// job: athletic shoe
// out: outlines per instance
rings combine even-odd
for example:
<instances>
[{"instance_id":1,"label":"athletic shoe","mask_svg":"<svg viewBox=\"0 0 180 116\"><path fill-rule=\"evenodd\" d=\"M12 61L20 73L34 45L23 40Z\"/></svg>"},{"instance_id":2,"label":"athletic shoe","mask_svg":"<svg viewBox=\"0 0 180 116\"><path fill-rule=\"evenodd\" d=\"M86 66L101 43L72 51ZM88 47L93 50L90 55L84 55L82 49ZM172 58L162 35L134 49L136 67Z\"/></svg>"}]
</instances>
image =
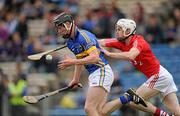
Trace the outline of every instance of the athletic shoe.
<instances>
[{"instance_id":1,"label":"athletic shoe","mask_svg":"<svg viewBox=\"0 0 180 116\"><path fill-rule=\"evenodd\" d=\"M125 94L126 95L128 96L132 96L132 102L134 102L136 104L140 104L144 106L145 107L147 107L147 105L144 99L135 93L135 91L131 88L127 90Z\"/></svg>"}]
</instances>

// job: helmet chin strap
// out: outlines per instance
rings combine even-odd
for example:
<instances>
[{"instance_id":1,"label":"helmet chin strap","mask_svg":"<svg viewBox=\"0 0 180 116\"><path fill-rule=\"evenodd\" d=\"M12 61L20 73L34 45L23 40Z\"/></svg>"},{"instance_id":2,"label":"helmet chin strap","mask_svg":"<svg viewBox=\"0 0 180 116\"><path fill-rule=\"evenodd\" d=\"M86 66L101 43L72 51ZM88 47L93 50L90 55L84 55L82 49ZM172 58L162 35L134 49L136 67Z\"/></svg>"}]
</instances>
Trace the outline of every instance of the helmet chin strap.
<instances>
[{"instance_id":1,"label":"helmet chin strap","mask_svg":"<svg viewBox=\"0 0 180 116\"><path fill-rule=\"evenodd\" d=\"M121 37L117 38L118 41L123 42L131 35L133 34L130 34L130 35L124 38L119 38Z\"/></svg>"}]
</instances>

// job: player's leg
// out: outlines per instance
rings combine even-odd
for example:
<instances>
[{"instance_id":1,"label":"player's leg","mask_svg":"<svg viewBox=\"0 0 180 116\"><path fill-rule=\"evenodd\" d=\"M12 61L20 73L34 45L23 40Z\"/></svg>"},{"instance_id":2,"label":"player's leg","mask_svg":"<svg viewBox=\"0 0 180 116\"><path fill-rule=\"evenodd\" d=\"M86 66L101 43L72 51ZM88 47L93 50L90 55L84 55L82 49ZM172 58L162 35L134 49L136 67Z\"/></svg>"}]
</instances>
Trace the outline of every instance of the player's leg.
<instances>
[{"instance_id":1,"label":"player's leg","mask_svg":"<svg viewBox=\"0 0 180 116\"><path fill-rule=\"evenodd\" d=\"M95 86L97 87L91 87L88 89L85 105L85 111L88 116L100 116L98 109L99 109L100 104L104 103L104 100L105 102L107 97L105 96L107 95L105 89L99 86Z\"/></svg>"},{"instance_id":2,"label":"player's leg","mask_svg":"<svg viewBox=\"0 0 180 116\"><path fill-rule=\"evenodd\" d=\"M102 110L103 106L107 103L108 93L107 91L106 94L104 98L103 100L102 98L102 102L98 105L98 111L101 116L105 116L102 112Z\"/></svg>"},{"instance_id":3,"label":"player's leg","mask_svg":"<svg viewBox=\"0 0 180 116\"><path fill-rule=\"evenodd\" d=\"M159 92L160 94L160 90L157 89L161 88L162 82L164 82L164 81L161 82L162 79L163 81L162 76L159 80L160 80L159 82L158 79L156 78L160 78L156 75L155 76L147 80L146 83L139 87L136 92L137 94L147 100L148 100L153 97L157 95ZM138 105L132 102L131 101L129 105L133 108L141 110L147 112L154 114L156 116L163 116L163 114L167 115L168 116L168 113L167 113L160 109L156 107L152 104L149 102L147 102L147 107L143 107L142 105ZM103 110L104 114L108 114L112 112L123 105L124 104L122 100L121 102L121 99L117 99L107 103L103 108ZM167 85L166 83L165 85ZM160 88L159 86L160 84Z\"/></svg>"},{"instance_id":4,"label":"player's leg","mask_svg":"<svg viewBox=\"0 0 180 116\"><path fill-rule=\"evenodd\" d=\"M142 97L147 101L151 98L157 95L159 92L158 90L149 88L146 86L143 85L139 87L136 91L137 94ZM156 107L152 104L150 102L146 102L147 106L148 107L144 107L141 105L134 104L132 101L129 105L130 107L143 111L154 114L156 111L157 107Z\"/></svg>"},{"instance_id":5,"label":"player's leg","mask_svg":"<svg viewBox=\"0 0 180 116\"><path fill-rule=\"evenodd\" d=\"M177 96L175 92L171 92L173 93L170 93L164 97L163 104L164 102L164 104L172 114L176 116L180 116L180 108Z\"/></svg>"},{"instance_id":6,"label":"player's leg","mask_svg":"<svg viewBox=\"0 0 180 116\"><path fill-rule=\"evenodd\" d=\"M102 67L99 69L93 72L89 77L89 85L90 87L88 91L85 106L85 111L86 111L88 115L96 116L97 115L95 114L100 115L102 107L103 107L107 100L107 92L109 92L114 79L114 76L110 66L109 65L105 65L107 66Z\"/></svg>"},{"instance_id":7,"label":"player's leg","mask_svg":"<svg viewBox=\"0 0 180 116\"><path fill-rule=\"evenodd\" d=\"M167 93L171 93L177 91L177 89L174 82L172 77L170 73L164 68L161 65L160 70L160 71L158 75L155 75L148 79L141 87L137 89L136 93L145 99L148 99L154 96L158 93L162 93L165 96L169 94ZM153 115L159 116L159 115L163 116L164 115L168 115L167 113L158 108L154 107L153 107L152 103L151 106L148 102L148 108L147 112L151 112L155 114ZM170 103L169 97L167 97L167 102L166 99L165 100L167 103L166 104ZM142 109L142 108L135 106L134 107ZM175 99L176 104L178 103ZM173 96L172 98L174 98ZM171 106L173 106L172 104Z\"/></svg>"},{"instance_id":8,"label":"player's leg","mask_svg":"<svg viewBox=\"0 0 180 116\"><path fill-rule=\"evenodd\" d=\"M176 94L177 88L175 84L172 76L165 68L161 66L160 76L161 78L164 77L164 83L167 83L165 87L163 87L162 92L163 98L163 102L164 104L171 113L177 116L180 116L180 108L178 99Z\"/></svg>"},{"instance_id":9,"label":"player's leg","mask_svg":"<svg viewBox=\"0 0 180 116\"><path fill-rule=\"evenodd\" d=\"M140 109L138 110L144 111L150 113L155 115L153 116L167 116L170 115L166 112L155 106L149 102L146 102L146 103L148 107L144 107L141 105L134 104L132 101L129 105L131 108ZM137 89L136 93L140 96L144 98L144 99L148 101L149 99L155 96L159 93L160 93L159 91L155 89L149 88L147 86L143 85Z\"/></svg>"},{"instance_id":10,"label":"player's leg","mask_svg":"<svg viewBox=\"0 0 180 116\"><path fill-rule=\"evenodd\" d=\"M119 108L121 108L123 104L121 102L119 98L116 99L112 101L108 102L105 104L104 105L101 110L101 114L104 116L106 116L110 114L114 111L118 109Z\"/></svg>"},{"instance_id":11,"label":"player's leg","mask_svg":"<svg viewBox=\"0 0 180 116\"><path fill-rule=\"evenodd\" d=\"M103 116L109 115L110 114L114 111L119 108L121 108L121 106L127 104L131 101L136 103L139 104L146 106L146 104L143 98L139 97L132 89L128 89L130 90L127 90L125 94L122 95L118 98L105 104L102 110L102 112Z\"/></svg>"},{"instance_id":12,"label":"player's leg","mask_svg":"<svg viewBox=\"0 0 180 116\"><path fill-rule=\"evenodd\" d=\"M178 99L176 94L177 88L174 82L172 75L164 69L164 74L166 74L166 78L168 78L169 85L167 86L162 94L163 96L163 102L164 104L171 113L175 115L180 116L180 108Z\"/></svg>"},{"instance_id":13,"label":"player's leg","mask_svg":"<svg viewBox=\"0 0 180 116\"><path fill-rule=\"evenodd\" d=\"M158 114L155 112L159 111L159 109L153 105L151 103L147 102L148 107L144 107L141 105L133 104L135 103L128 101L130 102L124 102L124 100L119 98L124 98L122 97L124 96L119 96L121 97L112 101L107 103L103 108L103 110L104 114L108 113L108 114L120 107L124 104L131 102L130 103L129 105L134 108L147 112L154 114ZM151 88L150 89L151 85L155 85L155 83L157 80L157 76L153 76L153 77L147 80L146 83L141 86L137 89L137 94L144 98L144 99L148 100L152 97L158 94L159 92L161 92L156 89ZM132 99L131 101L133 101Z\"/></svg>"}]
</instances>

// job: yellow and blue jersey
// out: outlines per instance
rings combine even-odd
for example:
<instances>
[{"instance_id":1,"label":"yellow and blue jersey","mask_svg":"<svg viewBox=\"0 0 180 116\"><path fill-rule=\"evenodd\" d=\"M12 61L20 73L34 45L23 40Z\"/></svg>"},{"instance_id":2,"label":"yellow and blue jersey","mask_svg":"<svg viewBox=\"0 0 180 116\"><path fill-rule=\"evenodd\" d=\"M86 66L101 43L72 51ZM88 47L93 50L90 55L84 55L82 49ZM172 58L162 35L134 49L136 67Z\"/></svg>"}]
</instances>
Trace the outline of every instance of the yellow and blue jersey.
<instances>
[{"instance_id":1,"label":"yellow and blue jersey","mask_svg":"<svg viewBox=\"0 0 180 116\"><path fill-rule=\"evenodd\" d=\"M105 59L104 54L101 50L101 49L97 41L97 39L95 35L89 32L84 30L80 30L76 28L75 38L71 39L70 37L67 41L67 45L70 50L75 54L77 59L81 59L88 56L90 52L96 49L97 49L99 54L99 58L101 59L98 63L94 64L86 64L84 65L88 72L91 73L98 69L99 68L105 66L109 62Z\"/></svg>"}]
</instances>

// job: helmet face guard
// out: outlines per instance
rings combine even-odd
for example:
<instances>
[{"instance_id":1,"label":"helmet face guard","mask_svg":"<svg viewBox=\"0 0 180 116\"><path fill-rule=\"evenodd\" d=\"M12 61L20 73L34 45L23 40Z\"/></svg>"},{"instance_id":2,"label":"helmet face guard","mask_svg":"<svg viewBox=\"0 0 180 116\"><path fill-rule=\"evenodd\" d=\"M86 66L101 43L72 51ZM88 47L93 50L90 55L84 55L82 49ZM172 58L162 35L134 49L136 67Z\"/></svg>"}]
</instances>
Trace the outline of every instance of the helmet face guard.
<instances>
[{"instance_id":1,"label":"helmet face guard","mask_svg":"<svg viewBox=\"0 0 180 116\"><path fill-rule=\"evenodd\" d=\"M134 21L130 19L119 19L116 24L116 26L120 26L124 32L123 35L125 37L121 38L120 37L116 39L120 40L118 41L124 41L130 36L134 34L135 34L136 30L136 25L135 21ZM129 28L130 32L129 34L126 34L126 32Z\"/></svg>"},{"instance_id":2,"label":"helmet face guard","mask_svg":"<svg viewBox=\"0 0 180 116\"><path fill-rule=\"evenodd\" d=\"M57 32L58 34L58 30L59 26L61 26L65 27L67 31L70 31L69 34L64 35L61 37L66 38L70 37L72 29L73 21L74 23L72 16L71 15L64 12L54 17L53 22ZM68 22L72 23L71 24L70 28L67 28L66 24L64 23Z\"/></svg>"},{"instance_id":3,"label":"helmet face guard","mask_svg":"<svg viewBox=\"0 0 180 116\"><path fill-rule=\"evenodd\" d=\"M136 30L136 27L133 32L134 33L131 33L127 36L123 38L124 37L118 37L117 40L123 42L128 38L130 37L128 36L134 35Z\"/></svg>"}]
</instances>

